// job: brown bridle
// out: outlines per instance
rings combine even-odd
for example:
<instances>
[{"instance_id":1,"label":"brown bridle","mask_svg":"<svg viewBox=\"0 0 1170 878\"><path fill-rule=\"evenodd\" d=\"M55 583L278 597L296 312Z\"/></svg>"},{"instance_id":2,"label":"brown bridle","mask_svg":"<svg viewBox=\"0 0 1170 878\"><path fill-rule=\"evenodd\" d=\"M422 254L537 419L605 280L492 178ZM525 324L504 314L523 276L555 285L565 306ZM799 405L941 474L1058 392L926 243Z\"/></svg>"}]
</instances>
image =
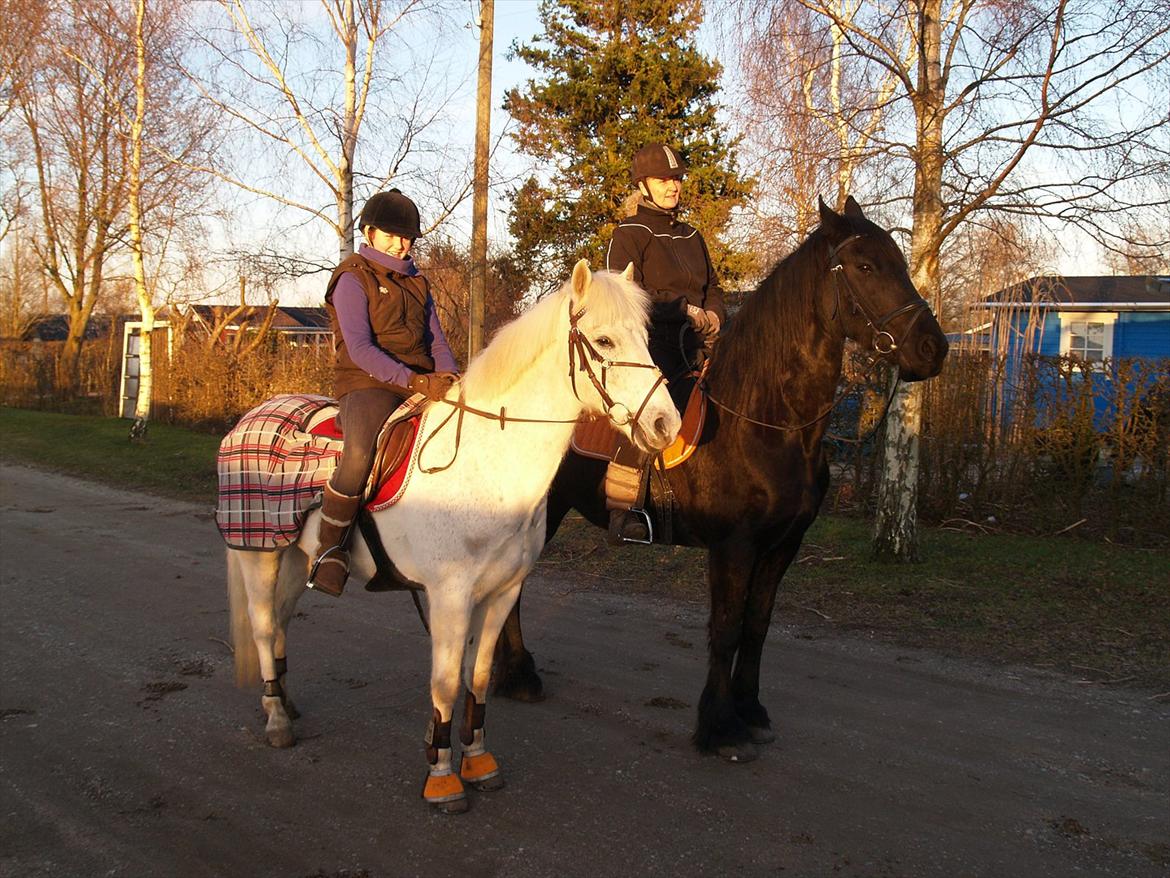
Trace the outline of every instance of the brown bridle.
<instances>
[{"instance_id":1,"label":"brown bridle","mask_svg":"<svg viewBox=\"0 0 1170 878\"><path fill-rule=\"evenodd\" d=\"M602 356L579 328L578 322L585 312L583 308L576 312L570 311L569 354L569 374L575 397L580 400L576 384L576 372L581 371L586 373L606 407L609 420L616 426L623 426L631 422L638 422L651 397L665 380L665 376L655 364L608 360ZM606 381L607 370L617 367L653 369L659 375L636 412L631 418L628 407L613 400L607 390ZM619 420L615 413L619 406L626 411L624 419ZM594 369L594 362L600 366L601 374L600 381Z\"/></svg>"},{"instance_id":2,"label":"brown bridle","mask_svg":"<svg viewBox=\"0 0 1170 878\"><path fill-rule=\"evenodd\" d=\"M665 377L655 364L610 360L600 355L579 327L578 322L585 313L585 308L573 312L570 304L569 315L570 329L568 339L569 375L575 398L581 401L576 382L577 371L584 372L589 378L607 409L607 415L611 423L620 427L632 422L636 424L656 390L665 381ZM440 433L453 416L457 415L455 448L451 460L442 466L424 467L419 464L421 471L428 474L445 470L453 464L459 449L464 413L471 414L498 422L502 431L507 423L554 424L576 423L578 419L553 419L516 417L508 415L504 406L495 412L480 409L463 402L462 391L458 400L440 399L454 409L440 425L423 442L419 449L419 459L432 438ZM607 389L606 380L607 370L616 367L652 369L658 373L658 377L633 415L625 404L614 401ZM600 365L601 376L599 380L594 364ZM619 408L625 411L620 420L617 412Z\"/></svg>"}]
</instances>

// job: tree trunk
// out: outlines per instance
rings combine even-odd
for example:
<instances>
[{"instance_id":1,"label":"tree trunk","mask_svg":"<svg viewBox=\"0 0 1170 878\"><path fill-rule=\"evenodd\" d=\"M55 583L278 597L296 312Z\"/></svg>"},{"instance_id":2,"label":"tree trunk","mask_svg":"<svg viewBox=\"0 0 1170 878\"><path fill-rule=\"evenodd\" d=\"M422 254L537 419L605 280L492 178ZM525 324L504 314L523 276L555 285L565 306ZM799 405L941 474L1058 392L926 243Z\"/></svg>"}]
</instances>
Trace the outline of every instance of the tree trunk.
<instances>
[{"instance_id":1,"label":"tree trunk","mask_svg":"<svg viewBox=\"0 0 1170 878\"><path fill-rule=\"evenodd\" d=\"M923 387L920 383L900 385L891 405L886 425L881 474L878 491L873 556L880 561L918 562L917 519L918 456Z\"/></svg>"},{"instance_id":2,"label":"tree trunk","mask_svg":"<svg viewBox=\"0 0 1170 878\"><path fill-rule=\"evenodd\" d=\"M139 378L133 423L130 433L131 441L144 441L151 409L153 382L152 357L152 336L155 312L146 279L141 211L141 146L146 104L146 74L144 24L146 12L146 0L137 0L135 41L136 59L135 91L136 103L135 115L131 124L131 149L129 175L129 228L135 288L141 315L139 358Z\"/></svg>"},{"instance_id":3,"label":"tree trunk","mask_svg":"<svg viewBox=\"0 0 1170 878\"><path fill-rule=\"evenodd\" d=\"M925 0L918 4L918 83L912 98L916 119L917 147L911 247L911 277L923 297L938 311L940 291L939 272L942 220L943 127L945 86L941 74L941 0ZM891 408L886 428L873 546L875 558L909 563L918 559L917 517L918 459L924 389L918 384L900 388Z\"/></svg>"}]
</instances>

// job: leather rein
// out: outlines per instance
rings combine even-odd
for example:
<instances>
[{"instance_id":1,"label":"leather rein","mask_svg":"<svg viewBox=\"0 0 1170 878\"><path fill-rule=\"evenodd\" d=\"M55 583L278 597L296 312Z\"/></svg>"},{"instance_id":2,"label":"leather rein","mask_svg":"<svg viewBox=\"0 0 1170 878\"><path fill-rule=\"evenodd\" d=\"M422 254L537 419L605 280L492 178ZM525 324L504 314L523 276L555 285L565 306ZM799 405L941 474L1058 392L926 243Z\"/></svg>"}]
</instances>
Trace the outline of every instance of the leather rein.
<instances>
[{"instance_id":1,"label":"leather rein","mask_svg":"<svg viewBox=\"0 0 1170 878\"><path fill-rule=\"evenodd\" d=\"M606 407L608 420L615 426L620 427L638 421L654 393L665 380L663 373L652 363L645 363L609 360L601 355L579 327L579 320L586 312L585 307L575 312L570 307L568 344L569 376L575 398L581 401L576 382L577 372L585 372ZM462 425L465 414L470 414L498 422L502 431L508 423L549 424L577 423L578 418L566 419L527 418L508 415L503 405L497 412L480 409L465 403L462 388L458 400L440 399L453 408L437 429L427 436L419 450L419 461L426 446L448 424L452 417L457 417L455 446L452 457L446 464L434 467L419 467L422 472L430 474L445 470L454 463L460 446ZM645 396L640 406L632 416L629 407L613 399L607 388L607 371L617 367L651 369L658 373L657 379Z\"/></svg>"},{"instance_id":2,"label":"leather rein","mask_svg":"<svg viewBox=\"0 0 1170 878\"><path fill-rule=\"evenodd\" d=\"M865 236L854 233L830 249L828 268L834 279L835 304L832 319L840 320L842 281L854 314L860 314L873 333L871 344L874 355L871 365L894 354L899 348L899 342L886 328L892 321L905 314L913 314L902 336L903 342L923 312L929 310L929 304L921 298L897 307L878 319L874 319L845 274L840 254L846 246ZM828 417L846 395L847 390L837 394L828 407L811 420L797 426L770 423L755 419L723 403L712 395L704 382L704 391L711 402L724 411L757 426L788 432L800 431L816 424ZM886 399L882 416L870 431L871 435L884 423L901 380L896 378ZM842 437L833 437L845 441L860 443L865 440L849 440Z\"/></svg>"}]
</instances>

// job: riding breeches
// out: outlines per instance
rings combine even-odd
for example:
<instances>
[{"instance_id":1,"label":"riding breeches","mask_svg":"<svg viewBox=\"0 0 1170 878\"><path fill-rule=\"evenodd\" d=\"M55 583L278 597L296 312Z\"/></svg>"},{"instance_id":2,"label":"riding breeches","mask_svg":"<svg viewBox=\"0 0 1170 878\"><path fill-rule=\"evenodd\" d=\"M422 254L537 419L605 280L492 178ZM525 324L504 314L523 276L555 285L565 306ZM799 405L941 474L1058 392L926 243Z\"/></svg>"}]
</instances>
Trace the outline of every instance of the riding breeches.
<instances>
[{"instance_id":1,"label":"riding breeches","mask_svg":"<svg viewBox=\"0 0 1170 878\"><path fill-rule=\"evenodd\" d=\"M405 400L402 395L391 390L382 388L362 388L350 392L341 397L339 418L344 438L344 443L340 461L330 480L330 485L339 493L352 496L361 493L365 487L373 461L378 435L386 419Z\"/></svg>"}]
</instances>

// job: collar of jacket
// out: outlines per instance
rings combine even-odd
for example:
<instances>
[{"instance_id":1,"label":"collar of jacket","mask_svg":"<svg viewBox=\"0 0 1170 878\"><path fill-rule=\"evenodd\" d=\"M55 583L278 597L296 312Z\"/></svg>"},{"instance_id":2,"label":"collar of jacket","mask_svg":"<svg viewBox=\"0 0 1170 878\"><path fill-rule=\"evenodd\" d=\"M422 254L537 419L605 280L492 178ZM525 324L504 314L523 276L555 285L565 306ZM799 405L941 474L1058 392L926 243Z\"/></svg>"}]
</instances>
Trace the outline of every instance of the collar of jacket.
<instances>
[{"instance_id":1,"label":"collar of jacket","mask_svg":"<svg viewBox=\"0 0 1170 878\"><path fill-rule=\"evenodd\" d=\"M648 200L643 195L638 202L638 212L644 210L651 214L667 218L671 224L675 224L679 222L677 215L678 213L678 208L669 210L659 207Z\"/></svg>"}]
</instances>

